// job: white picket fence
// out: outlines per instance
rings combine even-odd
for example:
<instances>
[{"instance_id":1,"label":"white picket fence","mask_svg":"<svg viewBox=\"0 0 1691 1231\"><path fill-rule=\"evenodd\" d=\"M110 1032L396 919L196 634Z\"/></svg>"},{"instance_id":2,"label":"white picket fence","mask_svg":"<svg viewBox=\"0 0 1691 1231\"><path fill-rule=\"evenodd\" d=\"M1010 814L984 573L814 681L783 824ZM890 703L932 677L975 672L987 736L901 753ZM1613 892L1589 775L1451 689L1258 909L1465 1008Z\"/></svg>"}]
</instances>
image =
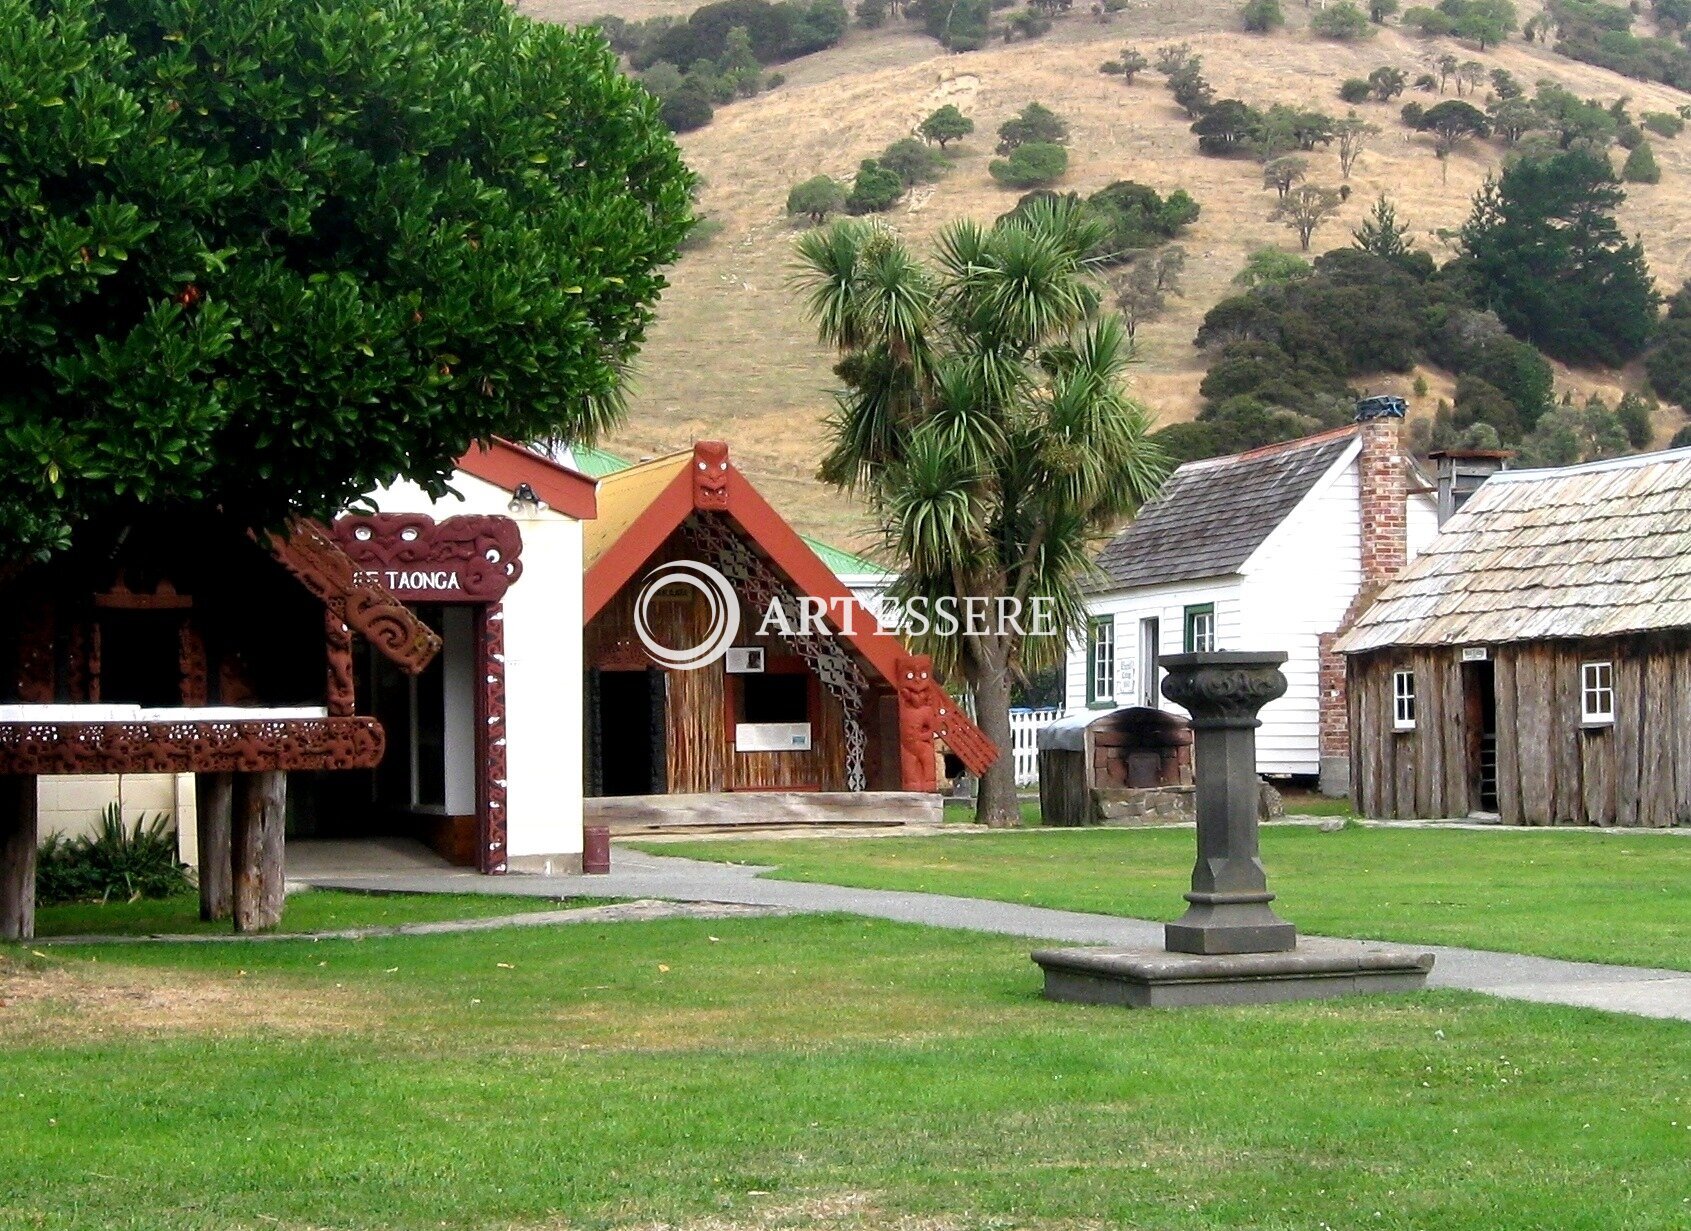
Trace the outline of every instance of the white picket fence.
<instances>
[{"instance_id":1,"label":"white picket fence","mask_svg":"<svg viewBox=\"0 0 1691 1231\"><path fill-rule=\"evenodd\" d=\"M1018 786L1030 786L1038 783L1037 732L1054 721L1065 716L1065 710L1057 708L1014 710L1010 714L1015 774L1015 781Z\"/></svg>"}]
</instances>

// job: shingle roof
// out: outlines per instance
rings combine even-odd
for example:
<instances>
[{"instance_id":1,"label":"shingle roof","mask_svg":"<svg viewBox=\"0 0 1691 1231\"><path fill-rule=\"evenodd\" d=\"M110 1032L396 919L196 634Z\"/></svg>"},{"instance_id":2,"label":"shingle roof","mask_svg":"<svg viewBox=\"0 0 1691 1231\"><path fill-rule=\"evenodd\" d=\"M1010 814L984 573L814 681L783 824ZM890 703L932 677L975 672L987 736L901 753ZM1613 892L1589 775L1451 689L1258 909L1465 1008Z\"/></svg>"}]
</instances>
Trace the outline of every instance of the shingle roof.
<instances>
[{"instance_id":1,"label":"shingle roof","mask_svg":"<svg viewBox=\"0 0 1691 1231\"><path fill-rule=\"evenodd\" d=\"M1594 637L1691 626L1691 448L1553 470L1505 471L1488 479L1399 578L1390 583L1338 644L1340 651L1355 652L1395 645L1441 645Z\"/></svg>"},{"instance_id":2,"label":"shingle roof","mask_svg":"<svg viewBox=\"0 0 1691 1231\"><path fill-rule=\"evenodd\" d=\"M1235 573L1353 443L1357 429L1348 427L1227 457L1185 463L1173 472L1156 498L1107 545L1096 561L1108 578L1095 587L1106 591Z\"/></svg>"}]
</instances>

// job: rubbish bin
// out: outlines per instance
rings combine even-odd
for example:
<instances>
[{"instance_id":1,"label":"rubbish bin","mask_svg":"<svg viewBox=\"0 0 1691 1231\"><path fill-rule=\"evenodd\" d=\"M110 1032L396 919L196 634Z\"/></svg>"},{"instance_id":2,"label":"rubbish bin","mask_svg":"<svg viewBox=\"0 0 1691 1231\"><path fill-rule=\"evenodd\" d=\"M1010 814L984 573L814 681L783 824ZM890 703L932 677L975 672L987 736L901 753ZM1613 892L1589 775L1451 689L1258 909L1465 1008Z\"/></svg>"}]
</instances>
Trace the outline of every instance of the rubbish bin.
<instances>
[{"instance_id":1,"label":"rubbish bin","mask_svg":"<svg viewBox=\"0 0 1691 1231\"><path fill-rule=\"evenodd\" d=\"M584 842L582 862L582 870L584 874L608 874L610 870L610 834L607 826L586 826L584 830Z\"/></svg>"}]
</instances>

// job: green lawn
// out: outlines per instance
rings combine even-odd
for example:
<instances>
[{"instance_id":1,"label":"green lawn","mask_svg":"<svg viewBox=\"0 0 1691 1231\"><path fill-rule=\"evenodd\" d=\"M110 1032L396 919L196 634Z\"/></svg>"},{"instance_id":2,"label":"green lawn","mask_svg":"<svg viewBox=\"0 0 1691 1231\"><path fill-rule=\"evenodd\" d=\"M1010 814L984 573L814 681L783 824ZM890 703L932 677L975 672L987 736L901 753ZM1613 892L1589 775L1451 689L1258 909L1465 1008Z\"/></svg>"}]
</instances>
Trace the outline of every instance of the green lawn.
<instances>
[{"instance_id":1,"label":"green lawn","mask_svg":"<svg viewBox=\"0 0 1691 1231\"><path fill-rule=\"evenodd\" d=\"M1262 832L1264 862L1282 914L1309 933L1471 946L1601 962L1691 969L1691 838L1648 831L1426 830L1351 828L1328 834L1309 827L1270 826ZM1090 829L894 838L666 844L661 853L778 866L777 878L864 887L924 891L1155 919L1169 919L1182 912L1195 850L1191 829Z\"/></svg>"},{"instance_id":2,"label":"green lawn","mask_svg":"<svg viewBox=\"0 0 1691 1231\"><path fill-rule=\"evenodd\" d=\"M559 899L476 894L382 895L324 890L310 890L288 896L280 931L303 932L499 916L562 908ZM157 900L64 904L37 908L37 936L184 934L229 932L229 922L207 923L200 921L198 895L185 895ZM583 900L566 903L573 906L594 904Z\"/></svg>"},{"instance_id":3,"label":"green lawn","mask_svg":"<svg viewBox=\"0 0 1691 1231\"><path fill-rule=\"evenodd\" d=\"M1240 1010L1123 1011L1043 1003L1024 942L848 917L600 925L347 942L115 947L0 959L8 1012L0 1016L0 1226L57 1231L306 1231L559 1231L568 1228L978 1228L1437 1228L1443 1231L1682 1229L1691 1224L1685 1157L1691 1149L1691 1027L1450 993ZM59 1000L28 992L46 981Z\"/></svg>"}]
</instances>

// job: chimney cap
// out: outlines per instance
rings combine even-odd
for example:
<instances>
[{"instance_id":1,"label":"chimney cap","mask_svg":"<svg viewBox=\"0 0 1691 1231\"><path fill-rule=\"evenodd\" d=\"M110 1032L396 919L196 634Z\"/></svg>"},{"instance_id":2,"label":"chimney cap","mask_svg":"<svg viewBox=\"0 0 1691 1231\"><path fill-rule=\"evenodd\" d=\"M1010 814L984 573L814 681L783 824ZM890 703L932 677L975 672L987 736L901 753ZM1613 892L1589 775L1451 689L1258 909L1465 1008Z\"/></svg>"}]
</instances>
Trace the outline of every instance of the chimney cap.
<instances>
[{"instance_id":1,"label":"chimney cap","mask_svg":"<svg viewBox=\"0 0 1691 1231\"><path fill-rule=\"evenodd\" d=\"M1449 458L1455 460L1494 460L1503 461L1515 456L1514 451L1505 449L1459 449L1453 448L1430 451L1426 456L1431 459Z\"/></svg>"},{"instance_id":2,"label":"chimney cap","mask_svg":"<svg viewBox=\"0 0 1691 1231\"><path fill-rule=\"evenodd\" d=\"M1407 402L1403 398L1386 395L1379 395L1360 399L1355 405L1355 419L1359 423L1380 419L1405 419L1407 414Z\"/></svg>"}]
</instances>

